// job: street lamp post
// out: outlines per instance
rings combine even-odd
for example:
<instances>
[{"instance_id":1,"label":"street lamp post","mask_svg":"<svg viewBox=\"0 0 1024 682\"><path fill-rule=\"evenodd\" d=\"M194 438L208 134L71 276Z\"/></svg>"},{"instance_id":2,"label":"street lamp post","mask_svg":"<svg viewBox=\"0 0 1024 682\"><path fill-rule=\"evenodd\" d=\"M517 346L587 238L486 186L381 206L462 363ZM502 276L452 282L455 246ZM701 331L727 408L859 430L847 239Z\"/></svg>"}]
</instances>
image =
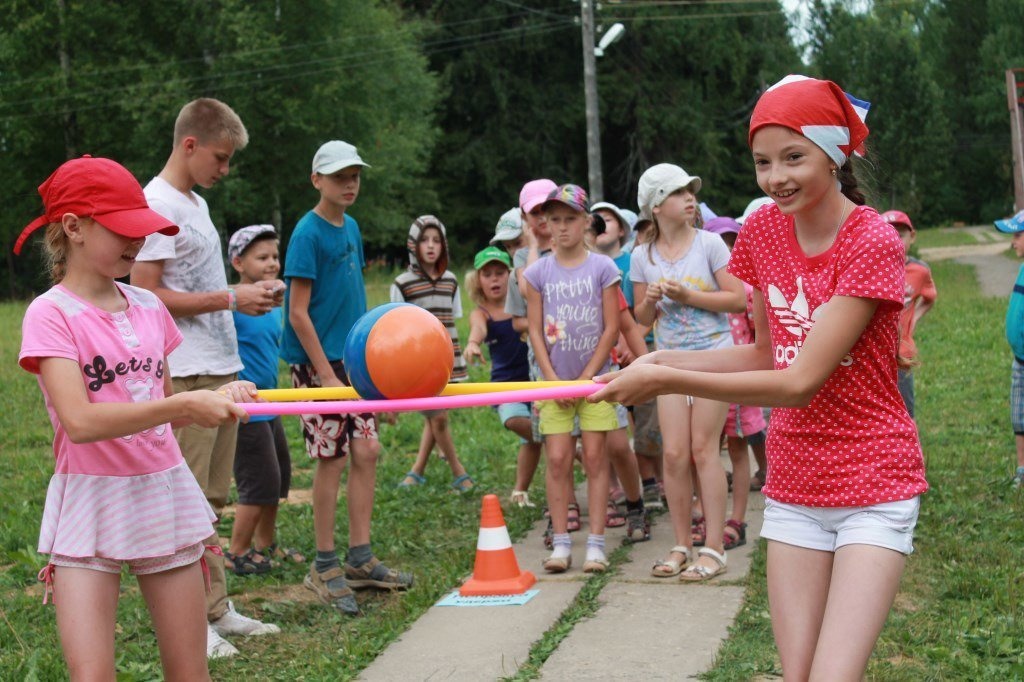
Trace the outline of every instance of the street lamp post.
<instances>
[{"instance_id":1,"label":"street lamp post","mask_svg":"<svg viewBox=\"0 0 1024 682\"><path fill-rule=\"evenodd\" d=\"M605 49L621 37L624 31L623 24L615 23L603 36L599 45L595 46L594 5L595 0L580 0L583 54L583 65L589 193L592 202L603 201L603 180L600 138L599 109L596 72L596 57L603 56Z\"/></svg>"}]
</instances>

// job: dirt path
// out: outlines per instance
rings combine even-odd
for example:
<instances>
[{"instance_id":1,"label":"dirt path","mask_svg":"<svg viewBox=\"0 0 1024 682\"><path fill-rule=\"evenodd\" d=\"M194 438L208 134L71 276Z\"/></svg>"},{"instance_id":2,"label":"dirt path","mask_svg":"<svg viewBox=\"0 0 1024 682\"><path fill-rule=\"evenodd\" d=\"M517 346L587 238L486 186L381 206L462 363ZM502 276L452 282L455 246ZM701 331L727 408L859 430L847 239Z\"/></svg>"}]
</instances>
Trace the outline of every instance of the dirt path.
<instances>
[{"instance_id":1,"label":"dirt path","mask_svg":"<svg viewBox=\"0 0 1024 682\"><path fill-rule=\"evenodd\" d=\"M984 295L992 297L1003 297L1009 295L1021 264L1008 253L1010 239L986 225L962 228L941 228L944 230L970 234L978 243L970 245L927 248L920 249L920 258L927 262L952 259L958 263L974 266L979 285Z\"/></svg>"}]
</instances>

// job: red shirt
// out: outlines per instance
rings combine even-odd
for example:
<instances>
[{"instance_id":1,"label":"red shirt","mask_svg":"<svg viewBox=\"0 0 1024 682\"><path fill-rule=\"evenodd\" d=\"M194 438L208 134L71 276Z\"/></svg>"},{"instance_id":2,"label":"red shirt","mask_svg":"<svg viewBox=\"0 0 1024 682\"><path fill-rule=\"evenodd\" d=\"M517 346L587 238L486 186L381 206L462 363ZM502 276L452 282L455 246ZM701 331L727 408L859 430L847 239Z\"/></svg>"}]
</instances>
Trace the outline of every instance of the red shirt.
<instances>
[{"instance_id":1,"label":"red shirt","mask_svg":"<svg viewBox=\"0 0 1024 682\"><path fill-rule=\"evenodd\" d=\"M904 304L899 323L900 335L899 355L909 360L916 358L918 352L913 337L915 326L914 318L918 306L923 303L934 303L937 296L937 291L929 268L926 263L914 258L908 258L905 267L905 281Z\"/></svg>"},{"instance_id":2,"label":"red shirt","mask_svg":"<svg viewBox=\"0 0 1024 682\"><path fill-rule=\"evenodd\" d=\"M782 369L793 363L807 334L833 295L879 299L879 305L860 338L806 408L775 408L772 413L766 445L770 471L762 493L777 501L816 507L852 507L911 498L927 490L918 433L897 390L897 326L904 296L904 250L897 233L869 207L855 207L828 251L808 259L796 240L793 221L772 204L757 211L744 223L731 256L729 271L762 292L766 304L775 369Z\"/></svg>"}]
</instances>

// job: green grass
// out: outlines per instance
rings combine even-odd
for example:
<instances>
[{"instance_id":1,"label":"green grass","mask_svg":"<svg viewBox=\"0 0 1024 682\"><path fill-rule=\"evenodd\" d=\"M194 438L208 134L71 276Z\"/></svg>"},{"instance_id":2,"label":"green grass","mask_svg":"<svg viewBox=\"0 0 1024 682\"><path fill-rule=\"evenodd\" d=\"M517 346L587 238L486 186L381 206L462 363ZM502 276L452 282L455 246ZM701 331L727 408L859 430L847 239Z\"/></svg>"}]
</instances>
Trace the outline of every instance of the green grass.
<instances>
[{"instance_id":1,"label":"green grass","mask_svg":"<svg viewBox=\"0 0 1024 682\"><path fill-rule=\"evenodd\" d=\"M1003 680L1024 677L1024 555L1020 520L1024 517L1024 496L1009 489L1013 447L1007 412L1010 355L1002 336L1006 299L980 298L971 268L947 262L932 263L940 295L939 303L920 325L917 335L923 363L916 376L919 422L932 490L924 496L915 545L897 601L869 666L870 680ZM366 617L346 620L310 601L301 583L305 567L293 565L266 578L228 578L231 595L243 611L282 625L280 636L242 641L242 657L210 664L214 679L253 674L271 680L351 680L436 601L472 570L481 493L507 494L514 477L516 438L499 427L491 409L479 408L451 412L452 428L460 455L479 485L473 495L448 495L449 471L440 461L431 460L426 487L400 492L392 486L411 465L422 422L418 414L401 415L396 426L384 426L374 521L374 548L385 561L416 572L417 587L405 595L360 596ZM45 561L34 552L47 480L52 472L51 431L34 378L16 367L20 334L13 331L0 340L0 481L0 680L66 679L51 608L43 606L35 574ZM708 680L743 680L781 673L768 619L763 546L755 553L744 604ZM160 679L159 663L149 618L134 581L126 577L118 617L117 645L119 681ZM599 607L598 597L606 580L591 580L558 622L534 646L528 663L515 679L535 679L545 660L578 621ZM280 540L311 551L311 508L289 504L280 511ZM308 487L311 477L294 419L287 419L297 488ZM523 535L540 511L508 508L505 516L513 538ZM375 272L368 277L370 305L385 302L391 273ZM0 303L0 325L18 330L25 303ZM338 537L346 537L344 502L338 511ZM483 368L471 368L473 380L485 380ZM539 471L533 497L542 497ZM229 521L220 528L223 537L230 533Z\"/></svg>"},{"instance_id":2,"label":"green grass","mask_svg":"<svg viewBox=\"0 0 1024 682\"><path fill-rule=\"evenodd\" d=\"M901 590L868 668L869 680L1003 680L1024 678L1024 551L1020 518L1024 518L1024 494L1009 488L1015 450L1008 415L1010 353L1002 335L1006 300L980 297L972 268L944 261L931 264L940 296L938 304L921 323L915 335L923 363L915 374L918 420L931 490L924 496L915 538L915 553L909 558ZM713 671L705 676L712 680L734 680L782 674L772 640L765 585L762 543L749 577L745 602Z\"/></svg>"},{"instance_id":3,"label":"green grass","mask_svg":"<svg viewBox=\"0 0 1024 682\"><path fill-rule=\"evenodd\" d=\"M972 234L964 230L956 228L927 228L918 231L915 243L916 248L925 248L976 245L980 243ZM993 227L991 232L996 233Z\"/></svg>"}]
</instances>

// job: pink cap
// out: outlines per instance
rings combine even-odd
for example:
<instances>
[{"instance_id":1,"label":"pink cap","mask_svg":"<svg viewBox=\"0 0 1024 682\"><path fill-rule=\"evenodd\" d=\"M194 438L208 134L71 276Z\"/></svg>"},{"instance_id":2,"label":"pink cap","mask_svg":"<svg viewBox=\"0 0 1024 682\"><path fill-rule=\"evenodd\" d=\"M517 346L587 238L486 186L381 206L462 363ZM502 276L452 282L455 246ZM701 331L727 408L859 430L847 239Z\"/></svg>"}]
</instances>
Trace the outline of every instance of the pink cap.
<instances>
[{"instance_id":1,"label":"pink cap","mask_svg":"<svg viewBox=\"0 0 1024 682\"><path fill-rule=\"evenodd\" d=\"M519 204L522 211L529 213L535 208L546 201L551 192L557 189L557 185L552 180L546 179L538 179L526 183L521 190L519 200Z\"/></svg>"}]
</instances>

